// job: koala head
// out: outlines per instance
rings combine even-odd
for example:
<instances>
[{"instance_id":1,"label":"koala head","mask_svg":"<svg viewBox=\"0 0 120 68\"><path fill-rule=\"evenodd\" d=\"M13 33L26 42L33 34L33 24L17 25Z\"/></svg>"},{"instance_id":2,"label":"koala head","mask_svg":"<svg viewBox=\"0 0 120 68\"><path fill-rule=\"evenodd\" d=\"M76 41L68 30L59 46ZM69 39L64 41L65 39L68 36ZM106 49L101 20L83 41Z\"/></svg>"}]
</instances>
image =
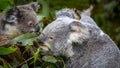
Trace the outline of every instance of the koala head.
<instances>
[{"instance_id":1,"label":"koala head","mask_svg":"<svg viewBox=\"0 0 120 68\"><path fill-rule=\"evenodd\" d=\"M57 19L47 26L45 28L41 34L38 38L38 41L41 42L42 42L47 45L50 45L50 49L53 54L56 55L60 55L64 56L69 57L73 55L74 55L72 48L73 47L72 43L75 42L83 43L82 42L83 40L87 38L88 38L89 33L88 33L87 29L88 30L85 25L84 25L78 20L73 19L68 17L58 17Z\"/></svg>"},{"instance_id":2,"label":"koala head","mask_svg":"<svg viewBox=\"0 0 120 68\"><path fill-rule=\"evenodd\" d=\"M64 9L60 11L58 11L58 12L56 16L57 16L56 20L55 20L47 26L44 29L38 38L38 41L44 43L45 45L49 45L50 47L51 52L55 55L60 55L64 56L69 57L73 56L75 54L73 48L76 46L72 44L75 43L77 43L81 45L83 44L83 42L91 38L89 37L93 37L91 36L92 34L91 33L93 30L93 33L96 33L92 35L94 35L97 33L97 30L96 29L100 30L99 29L96 25L93 19L87 14L88 10L85 11L85 13L83 13L79 16L81 16L81 19L80 20L76 19L72 10L70 9Z\"/></svg>"},{"instance_id":3,"label":"koala head","mask_svg":"<svg viewBox=\"0 0 120 68\"><path fill-rule=\"evenodd\" d=\"M5 27L4 25L5 29L5 34L9 34L13 31L16 32L25 33L30 32L34 32L39 31L38 21L37 18L36 11L38 7L38 4L36 3L32 3L30 4L23 5L12 7L14 8L7 9L9 10L5 13L4 17Z\"/></svg>"}]
</instances>

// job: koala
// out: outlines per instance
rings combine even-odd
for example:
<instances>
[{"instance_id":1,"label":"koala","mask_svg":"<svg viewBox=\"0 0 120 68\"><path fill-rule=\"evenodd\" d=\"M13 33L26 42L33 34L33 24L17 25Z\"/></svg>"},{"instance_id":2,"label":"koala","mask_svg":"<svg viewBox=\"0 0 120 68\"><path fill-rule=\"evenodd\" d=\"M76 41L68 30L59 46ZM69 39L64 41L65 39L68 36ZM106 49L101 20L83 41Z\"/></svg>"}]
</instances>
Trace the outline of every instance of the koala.
<instances>
[{"instance_id":1,"label":"koala","mask_svg":"<svg viewBox=\"0 0 120 68\"><path fill-rule=\"evenodd\" d=\"M65 61L66 67L67 68L120 68L120 51L116 44L112 41L112 39L99 28L95 22L90 16L90 12L92 8L93 7L91 7L84 11L79 11L79 16L80 14L81 19L76 19L76 16L75 11L72 10L68 8L63 9L57 12L56 15L57 18L51 23L46 26L42 32L38 37L38 41L41 43L43 43L48 46L49 44L49 52L56 56L63 56Z\"/></svg>"},{"instance_id":2,"label":"koala","mask_svg":"<svg viewBox=\"0 0 120 68\"><path fill-rule=\"evenodd\" d=\"M38 23L37 16L36 12L39 5L38 6L37 2L32 3L23 5L16 6L7 10L5 13L6 14L0 14L0 34L2 35L6 35L10 38L12 39L13 38L21 34L31 32L35 32L39 31L39 27Z\"/></svg>"}]
</instances>

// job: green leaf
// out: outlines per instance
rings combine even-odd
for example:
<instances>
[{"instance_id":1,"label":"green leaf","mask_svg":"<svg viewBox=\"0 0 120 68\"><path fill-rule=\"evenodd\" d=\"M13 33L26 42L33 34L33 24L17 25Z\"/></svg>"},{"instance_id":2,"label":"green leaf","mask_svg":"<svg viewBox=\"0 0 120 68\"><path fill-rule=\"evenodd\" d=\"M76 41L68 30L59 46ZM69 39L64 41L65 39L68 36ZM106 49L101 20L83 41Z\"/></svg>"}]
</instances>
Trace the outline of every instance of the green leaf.
<instances>
[{"instance_id":1,"label":"green leaf","mask_svg":"<svg viewBox=\"0 0 120 68\"><path fill-rule=\"evenodd\" d=\"M63 58L58 56L57 58L56 56L57 61L63 64L62 66L64 66L61 68L66 68L65 62L64 62Z\"/></svg>"},{"instance_id":2,"label":"green leaf","mask_svg":"<svg viewBox=\"0 0 120 68\"><path fill-rule=\"evenodd\" d=\"M13 39L9 44L10 45L12 45L18 42L21 42L23 46L29 45L33 45L33 41L36 40L37 34L33 33L25 33L27 34L23 34Z\"/></svg>"},{"instance_id":3,"label":"green leaf","mask_svg":"<svg viewBox=\"0 0 120 68\"><path fill-rule=\"evenodd\" d=\"M29 39L22 41L22 43L24 46L29 45L33 45L33 41L36 39L31 38L33 39Z\"/></svg>"},{"instance_id":4,"label":"green leaf","mask_svg":"<svg viewBox=\"0 0 120 68\"><path fill-rule=\"evenodd\" d=\"M16 51L17 49L18 48L11 47L7 48L3 47L0 47L0 55L7 55Z\"/></svg>"},{"instance_id":5,"label":"green leaf","mask_svg":"<svg viewBox=\"0 0 120 68\"><path fill-rule=\"evenodd\" d=\"M29 64L23 64L21 68L29 68L28 65Z\"/></svg>"},{"instance_id":6,"label":"green leaf","mask_svg":"<svg viewBox=\"0 0 120 68\"><path fill-rule=\"evenodd\" d=\"M39 56L40 49L38 48L35 54L34 55L34 62L33 60L34 64Z\"/></svg>"},{"instance_id":7,"label":"green leaf","mask_svg":"<svg viewBox=\"0 0 120 68\"><path fill-rule=\"evenodd\" d=\"M21 63L16 59L18 58L13 58L11 63L12 67L13 68L17 68L17 66Z\"/></svg>"},{"instance_id":8,"label":"green leaf","mask_svg":"<svg viewBox=\"0 0 120 68\"><path fill-rule=\"evenodd\" d=\"M58 68L54 63L50 63L47 62L43 63L44 64L40 67L43 68Z\"/></svg>"},{"instance_id":9,"label":"green leaf","mask_svg":"<svg viewBox=\"0 0 120 68\"><path fill-rule=\"evenodd\" d=\"M54 63L58 62L57 61L55 57L51 56L45 56L41 58L43 59L43 60L47 62Z\"/></svg>"}]
</instances>

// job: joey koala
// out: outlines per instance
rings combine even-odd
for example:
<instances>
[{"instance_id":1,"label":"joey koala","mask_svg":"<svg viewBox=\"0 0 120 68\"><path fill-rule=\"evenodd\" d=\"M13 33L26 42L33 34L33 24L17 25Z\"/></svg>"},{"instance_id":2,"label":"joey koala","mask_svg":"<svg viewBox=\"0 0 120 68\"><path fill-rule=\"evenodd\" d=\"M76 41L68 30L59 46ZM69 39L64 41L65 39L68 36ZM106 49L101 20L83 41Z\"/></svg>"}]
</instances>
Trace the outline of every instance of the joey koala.
<instances>
[{"instance_id":1,"label":"joey koala","mask_svg":"<svg viewBox=\"0 0 120 68\"><path fill-rule=\"evenodd\" d=\"M16 6L12 8L8 9L4 15L2 13L0 16L0 34L6 35L10 38L13 38L23 33L31 32L35 32L39 31L38 21L37 18L36 11L39 5L35 2L33 3L31 3L29 4Z\"/></svg>"},{"instance_id":2,"label":"joey koala","mask_svg":"<svg viewBox=\"0 0 120 68\"><path fill-rule=\"evenodd\" d=\"M97 26L95 22L90 16L90 12L92 8L91 6L90 8L82 12L79 12L81 18L80 20L76 19L76 15L74 11L70 9L66 8L67 9L63 9L57 12L56 16L57 16L56 20L55 20L44 28L44 29L38 38L38 41L50 46L50 51L53 55L58 56L64 56L65 58L65 63L67 68L120 68L120 51L116 45L107 34L106 34Z\"/></svg>"}]
</instances>

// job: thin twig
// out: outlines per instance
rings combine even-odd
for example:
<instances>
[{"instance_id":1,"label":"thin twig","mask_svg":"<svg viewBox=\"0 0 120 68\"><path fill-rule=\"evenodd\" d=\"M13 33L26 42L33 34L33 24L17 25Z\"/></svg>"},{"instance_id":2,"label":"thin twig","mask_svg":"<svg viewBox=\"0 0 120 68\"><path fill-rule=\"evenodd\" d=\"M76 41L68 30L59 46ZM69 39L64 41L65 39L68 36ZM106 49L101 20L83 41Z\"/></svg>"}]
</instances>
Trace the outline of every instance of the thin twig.
<instances>
[{"instance_id":1,"label":"thin twig","mask_svg":"<svg viewBox=\"0 0 120 68\"><path fill-rule=\"evenodd\" d=\"M22 64L26 63L30 60L34 58L35 57L30 57L30 58L20 63L17 67L21 66Z\"/></svg>"}]
</instances>

